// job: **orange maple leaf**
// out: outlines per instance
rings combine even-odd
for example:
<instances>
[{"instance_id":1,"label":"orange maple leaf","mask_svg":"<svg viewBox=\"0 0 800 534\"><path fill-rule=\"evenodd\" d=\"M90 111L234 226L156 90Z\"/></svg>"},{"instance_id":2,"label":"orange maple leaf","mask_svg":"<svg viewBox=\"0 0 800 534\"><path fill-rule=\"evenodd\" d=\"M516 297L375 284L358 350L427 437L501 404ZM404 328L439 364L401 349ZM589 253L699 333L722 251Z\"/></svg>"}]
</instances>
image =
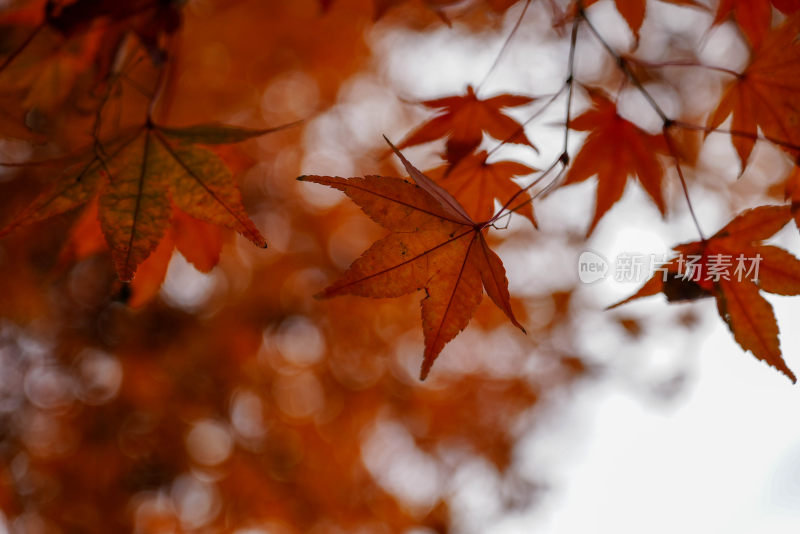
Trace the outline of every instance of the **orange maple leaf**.
<instances>
[{"instance_id":1,"label":"orange maple leaf","mask_svg":"<svg viewBox=\"0 0 800 534\"><path fill-rule=\"evenodd\" d=\"M650 134L620 116L614 103L598 92L592 90L590 94L594 107L571 121L569 126L574 130L590 132L580 151L575 157L568 172L564 185L576 183L597 175L598 181L595 214L586 235L590 235L601 218L621 197L629 176L637 176L642 186L663 215L667 211L661 188L663 169L658 159L659 154L665 155L669 153L668 145L663 134Z\"/></svg>"},{"instance_id":2,"label":"orange maple leaf","mask_svg":"<svg viewBox=\"0 0 800 534\"><path fill-rule=\"evenodd\" d=\"M800 166L795 165L794 167L785 181L784 188L785 199L791 201L791 209L796 226L800 229Z\"/></svg>"},{"instance_id":3,"label":"orange maple leaf","mask_svg":"<svg viewBox=\"0 0 800 534\"><path fill-rule=\"evenodd\" d=\"M528 145L537 149L526 136L522 125L502 112L504 108L524 105L536 100L531 97L505 94L482 100L477 97L472 86L468 86L466 95L441 98L422 102L427 107L440 110L439 114L413 131L398 145L400 149L432 141L443 137L447 138L445 158L452 166L456 164L479 146L484 131L498 140Z\"/></svg>"},{"instance_id":4,"label":"orange maple leaf","mask_svg":"<svg viewBox=\"0 0 800 534\"><path fill-rule=\"evenodd\" d=\"M173 207L172 224L154 251L137 268L135 277L130 283L130 297L126 303L132 307L140 307L156 296L164 280L174 250L179 251L183 257L199 271L205 273L209 272L218 264L223 244L223 231L218 227L192 217ZM96 196L83 212L70 230L70 236L59 257L62 266L109 249L99 222L98 211L98 200Z\"/></svg>"},{"instance_id":5,"label":"orange maple leaf","mask_svg":"<svg viewBox=\"0 0 800 534\"><path fill-rule=\"evenodd\" d=\"M767 138L795 146L800 145L800 110L797 105L797 96L800 92L800 47L796 38L800 28L800 13L787 19L782 25L767 36L752 56L750 64L740 76L729 84L719 104L708 120L708 128L717 128L728 116L732 115L733 144L744 168L755 144L759 127Z\"/></svg>"},{"instance_id":6,"label":"orange maple leaf","mask_svg":"<svg viewBox=\"0 0 800 534\"><path fill-rule=\"evenodd\" d=\"M729 327L741 347L780 371L795 382L796 377L783 360L778 339L778 327L771 305L760 295L759 290L782 295L800 295L800 261L784 249L759 243L781 229L792 217L790 206L762 206L741 213L713 236L704 241L692 242L673 247L678 255L670 260L634 295L612 306L612 308L639 298L663 292L669 302L695 299L710 296L715 297L719 314Z\"/></svg>"},{"instance_id":7,"label":"orange maple leaf","mask_svg":"<svg viewBox=\"0 0 800 534\"><path fill-rule=\"evenodd\" d=\"M512 312L505 270L501 260L489 247L484 236L489 223L476 223L452 196L408 162L396 148L392 146L416 185L397 178L374 176L347 178L323 176L301 176L298 180L318 183L341 190L371 218L389 230L390 234L376 242L351 265L341 278L320 293L320 298L348 294L372 297L397 297L423 288L427 295L421 302L422 322L425 341L424 357L420 377L425 380L434 361L445 345L466 327L480 303L484 290L515 326L524 331Z\"/></svg>"},{"instance_id":8,"label":"orange maple leaf","mask_svg":"<svg viewBox=\"0 0 800 534\"><path fill-rule=\"evenodd\" d=\"M487 162L488 154L485 150L476 154L470 154L453 167L446 165L427 171L427 175L439 183L451 193L473 219L480 221L485 221L491 218L494 212L494 198L504 204L516 195L520 202L531 201L530 194L510 179L516 176L529 175L537 170L517 162L509 161ZM527 202L517 211L536 225L531 202Z\"/></svg>"},{"instance_id":9,"label":"orange maple leaf","mask_svg":"<svg viewBox=\"0 0 800 534\"><path fill-rule=\"evenodd\" d=\"M254 130L213 124L171 129L147 123L107 143L99 150L91 150L81 157L62 163L64 170L54 177L50 187L39 196L0 231L1 236L16 228L34 223L73 209L99 196L98 216L103 233L110 248L118 275L123 280L131 280L137 268L156 248L170 226L174 207L199 220L236 230L258 246L265 247L267 243L247 215L229 169L214 153L197 145L210 145L236 142L275 130Z\"/></svg>"},{"instance_id":10,"label":"orange maple leaf","mask_svg":"<svg viewBox=\"0 0 800 534\"><path fill-rule=\"evenodd\" d=\"M717 25L732 17L753 48L758 48L761 44L770 27L772 19L772 5L787 15L800 10L800 1L796 0L720 0L714 19L713 24Z\"/></svg>"}]
</instances>

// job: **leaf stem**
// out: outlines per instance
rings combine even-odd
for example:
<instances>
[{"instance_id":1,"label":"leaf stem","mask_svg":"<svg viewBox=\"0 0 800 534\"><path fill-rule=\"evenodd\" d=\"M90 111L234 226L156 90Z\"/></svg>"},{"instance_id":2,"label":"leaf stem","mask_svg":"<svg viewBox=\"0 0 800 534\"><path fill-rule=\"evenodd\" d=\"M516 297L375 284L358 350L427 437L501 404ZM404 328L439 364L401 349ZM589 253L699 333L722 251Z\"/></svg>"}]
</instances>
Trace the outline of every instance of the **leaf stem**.
<instances>
[{"instance_id":1,"label":"leaf stem","mask_svg":"<svg viewBox=\"0 0 800 534\"><path fill-rule=\"evenodd\" d=\"M531 3L531 0L526 0L525 4L513 28L505 40L494 61L479 84L475 88L475 94L479 93L481 88L487 81L498 65L513 38L520 27L522 21Z\"/></svg>"},{"instance_id":2,"label":"leaf stem","mask_svg":"<svg viewBox=\"0 0 800 534\"><path fill-rule=\"evenodd\" d=\"M668 123L670 119L659 105L630 69L627 64L627 60L614 50L600 34L596 28L586 15L585 11L581 8L579 12L580 19L584 20L593 34L615 61L618 67L648 102L653 110L657 113L663 122Z\"/></svg>"},{"instance_id":3,"label":"leaf stem","mask_svg":"<svg viewBox=\"0 0 800 534\"><path fill-rule=\"evenodd\" d=\"M626 61L647 67L654 68L677 67L701 68L727 74L734 77L740 77L741 73L727 68L703 64L690 61L650 62L634 57L627 57Z\"/></svg>"},{"instance_id":4,"label":"leaf stem","mask_svg":"<svg viewBox=\"0 0 800 534\"><path fill-rule=\"evenodd\" d=\"M693 207L690 197L687 185L680 162L678 151L670 134L670 126L675 124L671 122L669 124L665 124L663 130L663 135L666 141L669 152L673 159L674 163L691 218L699 234L701 241L705 242L706 238Z\"/></svg>"},{"instance_id":5,"label":"leaf stem","mask_svg":"<svg viewBox=\"0 0 800 534\"><path fill-rule=\"evenodd\" d=\"M6 57L0 65L0 73L13 62L30 44L44 27L46 23L41 23L32 30L32 31L19 46Z\"/></svg>"},{"instance_id":6,"label":"leaf stem","mask_svg":"<svg viewBox=\"0 0 800 534\"><path fill-rule=\"evenodd\" d=\"M490 156L503 146L508 143L510 139L517 137L520 133L524 131L524 127L541 115L564 91L564 87L563 85L559 91L549 97L542 107L536 110L533 114L520 124L520 127L515 130L513 134L506 139L500 142L490 150L488 152L486 157Z\"/></svg>"},{"instance_id":7,"label":"leaf stem","mask_svg":"<svg viewBox=\"0 0 800 534\"><path fill-rule=\"evenodd\" d=\"M688 186L680 162L678 151L669 133L670 127L681 127L685 125L670 118L630 69L627 60L614 50L601 35L586 15L585 11L581 7L579 11L580 18L584 20L595 37L615 60L618 67L625 76L641 94L660 118L662 122L662 134L667 144L669 152L673 159L687 206L694 225L702 241L706 240L689 195ZM728 73L739 77L739 73L722 69Z\"/></svg>"},{"instance_id":8,"label":"leaf stem","mask_svg":"<svg viewBox=\"0 0 800 534\"><path fill-rule=\"evenodd\" d=\"M575 54L577 42L577 33L581 20L579 17L573 24L570 41L570 48L568 64L568 75L565 83L568 88L568 93L566 107L566 115L564 135L562 147L562 152L558 159L564 160L565 168L569 160L568 151L568 145L572 102L574 90L574 76Z\"/></svg>"},{"instance_id":9,"label":"leaf stem","mask_svg":"<svg viewBox=\"0 0 800 534\"><path fill-rule=\"evenodd\" d=\"M574 79L575 51L577 43L577 35L581 19L579 18L574 21L571 33L567 77L562 87L546 104L534 117L548 107L563 91L566 85L568 92L565 114L566 114L562 151L558 158L538 177L529 184L515 193L485 225L485 227L492 224L502 217L516 211L526 204L552 188L566 168L569 162L568 146L569 138L569 127L573 95ZM560 162L562 166L561 170L547 186L536 194L523 201L513 208L509 208L520 196L542 181L544 177L551 173ZM502 145L502 143L490 151L489 155ZM523 125L533 119L531 116Z\"/></svg>"},{"instance_id":10,"label":"leaf stem","mask_svg":"<svg viewBox=\"0 0 800 534\"><path fill-rule=\"evenodd\" d=\"M748 132L740 130L703 126L676 120L672 122L673 126L683 129L697 131L701 131L707 133L720 133L738 137L742 137L758 141L768 141L784 148L800 151L800 145L792 143L767 135Z\"/></svg>"}]
</instances>

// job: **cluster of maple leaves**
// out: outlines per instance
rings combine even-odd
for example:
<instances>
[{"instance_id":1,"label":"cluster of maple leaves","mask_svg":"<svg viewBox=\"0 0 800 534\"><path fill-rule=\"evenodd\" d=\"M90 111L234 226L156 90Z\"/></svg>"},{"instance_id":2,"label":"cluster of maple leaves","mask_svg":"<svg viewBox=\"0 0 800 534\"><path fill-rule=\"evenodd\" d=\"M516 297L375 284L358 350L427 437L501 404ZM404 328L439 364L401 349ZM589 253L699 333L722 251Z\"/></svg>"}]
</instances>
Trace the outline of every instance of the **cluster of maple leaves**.
<instances>
[{"instance_id":1,"label":"cluster of maple leaves","mask_svg":"<svg viewBox=\"0 0 800 534\"><path fill-rule=\"evenodd\" d=\"M109 80L93 126L93 142L73 157L37 162L59 177L0 230L1 234L91 203L79 240L99 242L100 232L109 246L120 280L131 281L140 265L164 242L153 277L139 276L133 287L150 287L144 297L137 295L135 302L146 302L163 278L173 244L201 270L209 271L219 256L221 240L202 237L213 233L205 223L234 229L262 248L267 243L247 216L227 167L214 153L197 145L232 144L276 130L250 130L217 124L202 124L179 128L158 126L153 117L163 83L162 69L150 91L141 90L148 104L130 127L116 124L109 135L104 124L107 97L127 82L136 88L132 72L123 69L132 54L118 33L115 46L82 51L84 61L102 61L109 69L97 72ZM421 190L415 190L417 199L392 200L406 207L434 198L440 210L415 208L435 218L416 221L408 212L386 219L388 207L373 205L392 197L384 191L367 200L352 191L355 186L319 178L306 178L342 189L379 223L396 233L414 232L415 239L387 238L368 251L325 296L348 293L370 296L393 296L424 288L427 294L422 309L426 346L422 374L423 379L444 345L466 326L481 298L480 279L488 294L520 329L511 309L504 270L499 259L489 249L483 234L493 222L495 198L509 211L518 211L536 225L529 188L522 189L511 178L534 174L535 169L514 161L489 161L488 151L476 152L486 134L503 143L520 143L536 149L520 124L503 110L533 103L533 97L506 94L482 100L470 85L465 94L422 102L438 114L414 130L399 144L400 149L445 138L444 166L430 171L433 181L404 159L404 165ZM729 84L720 103L710 116L705 131L716 131L728 116L732 116L730 133L744 167L760 134L792 151L797 142L797 111L791 102L798 89L791 84L795 62L785 60L787 50L793 51L799 22L792 17L765 38L769 24L763 21L772 8L765 2L749 4L754 13L747 17L744 4L723 2L717 7L715 25L732 13L754 49L750 65ZM569 122L569 129L590 133L569 168L564 186L597 176L596 208L588 233L623 194L628 177L636 177L664 216L667 209L662 192L662 156L672 156L679 166L682 155L673 136L674 128L702 128L670 119L655 105L665 124L661 134L650 134L620 116L615 103L600 90L588 88L593 107ZM44 6L29 6L5 15L7 23L30 17L37 20L27 39L4 60L2 75L26 79L37 65L19 59L42 30L58 31L68 40L97 17L124 22L124 31L135 33L158 68L160 46L181 23L176 4L87 7L83 1L60 7L48 1ZM647 3L624 2L616 4L637 39ZM592 2L574 2L565 15L576 29ZM379 188L394 192L401 184L371 178L356 189L362 192ZM774 362L768 351L741 343L759 357ZM797 9L793 2L781 2L776 7L789 14ZM617 56L625 74L638 83L621 56ZM188 244L194 240L209 245L199 252ZM95 55L112 51L113 60ZM469 230L459 230L441 223L461 225ZM122 70L113 70L112 62L122 62ZM143 15L147 34L138 26ZM410 189L398 198L414 197ZM435 184L444 183L451 193Z\"/></svg>"},{"instance_id":2,"label":"cluster of maple leaves","mask_svg":"<svg viewBox=\"0 0 800 534\"><path fill-rule=\"evenodd\" d=\"M444 481L457 469L446 449L486 461L508 487L502 507L519 506L534 489L513 463L519 420L537 409L546 390L570 384L585 372L581 359L563 344L535 382L523 373L496 374L473 366L441 375L438 388L419 388L405 371L396 350L414 328L414 310L394 302L358 306L345 297L316 305L310 296L321 287L320 273L336 270L327 251L336 228L351 215L343 206L322 213L300 202L289 186L300 173L301 127L281 127L309 117L270 108L268 119L240 114L260 108L265 88L282 98L281 83L301 73L313 84L323 109L333 104L343 81L370 60L363 32L384 11L380 24L442 26L438 6L351 0L274 2L78 1L13 2L0 13L0 113L3 177L0 181L0 467L0 529L64 532L154 532L262 528L287 532L428 528L441 533L452 529L451 496L443 488L422 510L410 508L363 458L364 439L387 425L399 425ZM216 284L198 309L159 294L167 269L182 257ZM543 304L555 299L557 314L530 332L539 339L572 320L570 293L536 296ZM269 196L251 178L254 162L279 156L285 166L268 171ZM503 2L476 2L474 25L497 25ZM488 333L500 327L497 315L480 306L474 321ZM235 231L257 246L237 243ZM378 441L384 449L398 444Z\"/></svg>"},{"instance_id":3,"label":"cluster of maple leaves","mask_svg":"<svg viewBox=\"0 0 800 534\"><path fill-rule=\"evenodd\" d=\"M511 160L488 163L488 152L476 153L485 133L497 140L535 147L519 123L504 113L502 109L530 104L534 98L507 94L481 100L470 85L465 95L422 102L439 113L409 134L400 145L400 149L445 138L444 166L429 172L436 182L417 170L395 149L419 189L410 189L401 182L373 177L345 182L331 177L303 177L345 191L367 214L394 233L372 246L324 295L352 294L388 298L423 288L427 292L421 308L426 347L421 375L424 379L444 344L465 328L481 298L480 278L488 295L523 332L511 309L503 263L490 251L482 234L503 214L519 210L536 226L528 187L522 189L511 178L531 174L536 170ZM662 133L651 134L621 116L614 101L599 88L586 88L592 107L574 119L568 116L568 129L590 132L569 166L563 186L597 177L596 204L588 235L623 194L628 178L636 178L664 217L668 211L662 192L663 158L673 158L691 211L692 207L680 163L688 158L676 130L718 131L725 120L731 116L730 134L744 170L757 140L771 141L797 156L800 112L793 103L799 89L796 85L798 61L797 36L800 31L800 17L790 17L768 34L772 9L768 2L720 2L713 22L717 25L732 14L753 48L749 65L730 82L705 126L682 122L667 116L629 68L626 59L609 48L628 82L637 86L663 120ZM797 295L800 261L780 248L756 246L753 241L769 238L791 219L788 206L775 227L755 215L743 216L747 223L734 221L707 240L702 234L699 242L676 247L677 253L700 256L699 268L703 274L713 253L764 259L760 277L745 280L728 269L693 298L709 293L717 297L719 312L741 346L796 381L780 354L777 323L769 303L759 295L759 290L788 295ZM615 3L637 40L645 14L646 1ZM565 15L576 29L582 20L602 40L584 12L593 2L573 2ZM800 10L800 2L777 2L776 7L788 15ZM636 297L662 291L655 276ZM386 200L399 204L404 211L387 218ZM759 227L755 234L731 231L741 225ZM434 219L416 220L413 209ZM696 2L679 0L673 3L704 7ZM570 65L570 100L574 82ZM494 199L503 205L495 215ZM560 161L570 160L565 148Z\"/></svg>"},{"instance_id":4,"label":"cluster of maple leaves","mask_svg":"<svg viewBox=\"0 0 800 534\"><path fill-rule=\"evenodd\" d=\"M181 443L187 421L228 418L228 402L254 390L257 406L275 406L256 423L277 437L270 442L229 418L238 444L221 482L227 509L217 520L226 527L265 517L300 533L325 520L355 530L377 519L395 530L420 525L446 532L449 515L444 497L425 514L414 514L372 480L359 455L359 437L388 416L405 422L419 447L434 456L442 445L467 443L502 473L512 470L513 423L550 388L569 383L586 372L581 357L555 350L558 369L534 382L525 376L443 375L446 389L414 389L379 359L411 325L412 306L356 303L345 296L398 297L420 290L424 348L421 377L425 379L439 353L474 319L488 331L506 320L538 342L570 324L570 291L543 296L554 310L549 320L526 326L526 309L511 296L503 262L490 247L500 218L519 213L536 228L533 204L540 191L597 178L597 193L587 236L622 196L628 182L636 179L664 217L673 210L662 190L671 165L692 209L685 168L695 165L700 138L687 134L728 134L744 171L758 142L770 143L794 160L800 152L799 0L723 0L713 5L713 26L733 19L750 47L750 59L742 72L729 72L722 96L701 122L666 115L641 82L656 69L608 46L592 24L593 0L545 3L556 32L571 31L569 68L558 100L513 94L485 96L481 87L466 86L465 93L421 102L435 114L391 148L411 179L371 175L352 178L304 175L298 179L338 189L388 232L319 295L338 299L313 305L307 298L320 287L319 270L336 271L322 245L348 209L338 205L324 215L297 205L296 195L278 193L264 201L295 239L277 251L234 251L233 231L266 248L272 231L256 214L252 184L236 182L255 161L246 149L231 145L258 138L274 154L299 150L302 115L250 128L229 125L227 118L252 102L252 87L230 89L192 59L216 24L203 8L177 0L95 1L36 0L15 3L0 16L0 114L6 177L0 192L0 236L4 236L2 315L19 325L37 321L69 370L88 348L109 350L119 357L125 379L115 399L88 416L91 406L51 409L34 394L24 409L56 427L74 426L63 447L0 474L0 505L20 517L33 503L63 529L103 532L135 523L141 531L159 532L192 522L167 509L123 520L134 496L156 507L155 495L199 463L188 459ZM369 24L490 24L515 3L529 9L531 1L483 0L465 3L447 0L318 0L277 2L217 2L211 12L235 22L226 35L239 54L224 62L229 80L246 79L259 88L298 68L310 74L325 105L333 104L342 81L367 61L362 29ZM629 300L662 292L671 301L711 296L740 346L795 380L780 351L776 319L761 291L784 295L800 294L800 262L785 250L763 243L794 218L800 227L800 173L796 169L784 183L788 204L756 207L740 214L712 236L674 248L680 256L698 256L701 273L716 255L761 257L757 279L738 279L729 268L714 283L681 279L677 259L670 261ZM619 113L617 83L584 84L573 74L576 39L586 37L606 47L619 79L641 93L664 122L661 132L649 132ZM202 273L225 271L231 290L212 310L196 316L158 303L157 296L175 250ZM564 149L545 172L501 156L497 149L510 142L537 151L518 115L539 105L532 113L565 102ZM267 342L304 316L329 335L322 360L298 364L284 345ZM443 147L442 164L423 173L402 154L406 148L434 142ZM32 450L36 426L8 416L8 454ZM648 2L615 0L614 4L638 43L647 14ZM22 361L26 348L18 328L0 325L0 348ZM113 501L113 515L71 501L67 486L84 498ZM107 491L84 466L101 457ZM710 7L695 0L658 0L702 13ZM567 153L570 132L587 132L579 151ZM190 94L200 76L207 82L208 101ZM288 175L269 176L283 185L300 173L299 157ZM589 100L586 110L572 115L578 92ZM251 64L244 60L256 44L266 51ZM480 307L484 291L497 309ZM258 35L263 41L236 40L237 35ZM224 265L239 253L242 264ZM331 493L334 482L348 490Z\"/></svg>"}]
</instances>

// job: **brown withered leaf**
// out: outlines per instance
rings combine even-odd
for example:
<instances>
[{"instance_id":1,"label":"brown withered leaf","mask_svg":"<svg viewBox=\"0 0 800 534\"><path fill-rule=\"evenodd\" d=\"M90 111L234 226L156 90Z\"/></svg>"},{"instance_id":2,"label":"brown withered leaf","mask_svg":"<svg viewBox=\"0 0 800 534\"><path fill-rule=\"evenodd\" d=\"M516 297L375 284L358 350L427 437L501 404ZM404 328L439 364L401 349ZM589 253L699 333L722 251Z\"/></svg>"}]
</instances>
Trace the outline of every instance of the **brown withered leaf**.
<instances>
[{"instance_id":1,"label":"brown withered leaf","mask_svg":"<svg viewBox=\"0 0 800 534\"><path fill-rule=\"evenodd\" d=\"M371 218L392 232L375 243L349 267L342 277L320 293L321 298L347 294L380 298L395 297L424 289L427 295L421 302L422 320L425 343L424 357L420 377L424 379L444 345L466 327L480 303L484 290L515 326L525 331L515 318L511 307L505 270L499 257L489 248L484 236L488 228L486 223L475 223L455 199L412 165L393 147L415 184L396 178L373 176L350 178L319 176L301 176L299 180L323 184L343 191Z\"/></svg>"}]
</instances>

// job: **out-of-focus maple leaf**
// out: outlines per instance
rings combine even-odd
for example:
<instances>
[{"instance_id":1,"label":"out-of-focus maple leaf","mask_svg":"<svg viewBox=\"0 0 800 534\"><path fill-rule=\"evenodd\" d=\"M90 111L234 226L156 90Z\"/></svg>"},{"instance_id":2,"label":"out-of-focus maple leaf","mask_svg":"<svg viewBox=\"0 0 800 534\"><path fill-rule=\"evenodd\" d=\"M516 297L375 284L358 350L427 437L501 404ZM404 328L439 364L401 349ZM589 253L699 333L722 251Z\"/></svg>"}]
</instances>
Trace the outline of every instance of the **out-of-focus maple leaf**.
<instances>
[{"instance_id":1,"label":"out-of-focus maple leaf","mask_svg":"<svg viewBox=\"0 0 800 534\"><path fill-rule=\"evenodd\" d=\"M45 31L38 32L38 38L27 45L28 49L26 54L18 56L11 55L0 60L0 85L4 94L25 94L24 99L18 107L25 109L37 107L51 112L64 103L79 78L91 70L93 61L101 46L101 32L97 31L86 32L81 39L66 39L55 30L48 27Z\"/></svg>"},{"instance_id":2,"label":"out-of-focus maple leaf","mask_svg":"<svg viewBox=\"0 0 800 534\"><path fill-rule=\"evenodd\" d=\"M450 21L443 8L450 5L458 3L461 0L423 0L423 4L435 13L444 22L449 25ZM408 2L408 0L373 0L374 10L374 15L376 19L382 18L384 14L392 8L400 4Z\"/></svg>"},{"instance_id":3,"label":"out-of-focus maple leaf","mask_svg":"<svg viewBox=\"0 0 800 534\"><path fill-rule=\"evenodd\" d=\"M439 110L439 114L413 131L398 145L400 149L432 141L441 138L447 138L445 158L451 165L455 165L481 144L483 131L498 140L528 145L536 148L526 136L522 124L503 113L503 108L520 106L533 102L534 98L525 96L505 94L483 100L478 98L472 86L468 86L466 95L441 98L422 102L426 107Z\"/></svg>"},{"instance_id":4,"label":"out-of-focus maple leaf","mask_svg":"<svg viewBox=\"0 0 800 534\"><path fill-rule=\"evenodd\" d=\"M178 250L199 272L207 273L218 264L223 244L223 236L220 228L192 217L173 207L172 223L169 229L154 251L141 263L130 285L130 297L126 302L133 307L139 307L151 300L158 293L167 271L174 250ZM96 196L72 227L69 238L60 255L60 263L68 264L108 249L98 217L98 200Z\"/></svg>"},{"instance_id":5,"label":"out-of-focus maple leaf","mask_svg":"<svg viewBox=\"0 0 800 534\"><path fill-rule=\"evenodd\" d=\"M614 103L598 92L592 90L590 94L594 108L571 120L570 127L574 130L590 132L580 151L575 157L568 172L564 185L576 183L597 175L598 181L595 213L587 233L591 234L601 217L621 198L629 176L636 176L663 216L666 210L661 188L663 169L657 156L669 154L668 146L663 134L649 134L620 116Z\"/></svg>"},{"instance_id":6,"label":"out-of-focus maple leaf","mask_svg":"<svg viewBox=\"0 0 800 534\"><path fill-rule=\"evenodd\" d=\"M30 43L39 31L45 27L54 29L66 37L70 37L86 31L98 21L103 21L103 31L115 34L133 31L148 50L153 58L162 51L158 48L160 36L174 33L181 26L184 0L130 0L123 2L115 0L78 0L71 2L35 1L5 12L0 17L0 25L13 24L27 24L32 26L31 38L12 54L17 54Z\"/></svg>"},{"instance_id":7,"label":"out-of-focus maple leaf","mask_svg":"<svg viewBox=\"0 0 800 534\"><path fill-rule=\"evenodd\" d=\"M772 17L772 6L786 14L792 14L800 9L800 1L796 0L721 0L717 8L713 24L717 25L732 17L753 48L759 47L770 28Z\"/></svg>"},{"instance_id":8,"label":"out-of-focus maple leaf","mask_svg":"<svg viewBox=\"0 0 800 534\"><path fill-rule=\"evenodd\" d=\"M179 29L182 19L182 1L174 0L159 1L139 0L120 2L113 0L78 0L73 2L34 2L0 14L0 28L10 27L19 30L19 25L27 26L17 38L3 39L0 43L0 83L5 91L27 89L24 108L40 107L50 112L66 100L79 78L91 73L97 81L104 78L127 34L134 33L155 64L161 63L165 57L164 38Z\"/></svg>"},{"instance_id":9,"label":"out-of-focus maple leaf","mask_svg":"<svg viewBox=\"0 0 800 534\"><path fill-rule=\"evenodd\" d=\"M645 17L647 0L614 0L617 10L626 22L638 43L639 38L639 33ZM579 4L585 9L599 0L582 0L582 4L576 1L571 4L567 10L563 18L557 20L557 25L562 26L567 22L571 21L578 12ZM678 5L706 8L695 0L661 0L661 1Z\"/></svg>"},{"instance_id":10,"label":"out-of-focus maple leaf","mask_svg":"<svg viewBox=\"0 0 800 534\"><path fill-rule=\"evenodd\" d=\"M446 165L430 170L426 174L435 180L448 190L474 220L483 221L488 220L494 214L494 199L496 198L504 204L516 195L520 202L531 200L530 194L510 179L516 176L529 175L537 170L521 163L511 161L487 162L488 154L485 150L476 154L470 154L453 167ZM517 211L527 218L536 226L532 205L529 201Z\"/></svg>"},{"instance_id":11,"label":"out-of-focus maple leaf","mask_svg":"<svg viewBox=\"0 0 800 534\"><path fill-rule=\"evenodd\" d=\"M800 166L795 165L784 184L784 191L785 199L791 200L791 209L796 226L800 229Z\"/></svg>"},{"instance_id":12,"label":"out-of-focus maple leaf","mask_svg":"<svg viewBox=\"0 0 800 534\"><path fill-rule=\"evenodd\" d=\"M375 243L333 284L320 293L321 298L347 294L374 297L395 297L424 288L427 295L421 302L425 348L420 377L424 379L444 345L466 327L480 303L484 289L497 306L502 309L514 325L525 331L515 318L511 307L505 270L501 260L489 247L485 239L486 223L476 223L452 196L408 162L396 148L392 147L417 185L395 178L372 176L348 179L322 176L303 176L298 179L330 186L343 191L371 218L392 232Z\"/></svg>"},{"instance_id":13,"label":"out-of-focus maple leaf","mask_svg":"<svg viewBox=\"0 0 800 534\"><path fill-rule=\"evenodd\" d=\"M465 3L460 0L422 0L422 3L442 19L445 23L450 24L450 20L442 8ZM388 11L394 7L401 4L407 3L410 0L372 0L374 8L374 15L375 19L379 19ZM520 0L480 0L485 2L491 9L498 13L501 13ZM323 12L328 11L335 2L335 0L318 0ZM477 0L472 2L474 4L479 3Z\"/></svg>"},{"instance_id":14,"label":"out-of-focus maple leaf","mask_svg":"<svg viewBox=\"0 0 800 534\"><path fill-rule=\"evenodd\" d=\"M779 231L792 217L789 206L762 206L741 213L712 237L706 240L679 245L674 248L678 255L659 268L658 272L635 294L612 307L643 297L663 292L669 301L693 300L708 296L715 296L719 314L729 327L741 347L780 371L795 382L796 377L783 360L778 339L778 327L771 305L759 294L759 290L782 295L800 295L800 261L788 252L780 248L759 243Z\"/></svg>"},{"instance_id":15,"label":"out-of-focus maple leaf","mask_svg":"<svg viewBox=\"0 0 800 534\"><path fill-rule=\"evenodd\" d=\"M759 128L768 138L795 145L800 145L800 110L797 105L797 96L800 92L800 47L796 37L800 29L800 13L790 17L778 28L769 34L752 56L750 64L740 76L729 84L721 101L709 118L708 123L709 128L717 128L728 116L732 115L731 129L734 133L732 141L744 169L755 143Z\"/></svg>"},{"instance_id":16,"label":"out-of-focus maple leaf","mask_svg":"<svg viewBox=\"0 0 800 534\"><path fill-rule=\"evenodd\" d=\"M54 178L52 185L0 231L0 236L16 228L40 221L80 206L99 194L99 219L103 232L111 250L117 272L122 280L131 280L139 264L153 252L169 228L174 206L194 218L238 231L258 246L265 247L266 243L257 228L249 219L241 202L241 196L232 179L230 171L215 153L195 145L235 142L275 130L255 130L209 125L200 125L183 128L164 128L149 124L103 146L101 155L91 151Z\"/></svg>"}]
</instances>

